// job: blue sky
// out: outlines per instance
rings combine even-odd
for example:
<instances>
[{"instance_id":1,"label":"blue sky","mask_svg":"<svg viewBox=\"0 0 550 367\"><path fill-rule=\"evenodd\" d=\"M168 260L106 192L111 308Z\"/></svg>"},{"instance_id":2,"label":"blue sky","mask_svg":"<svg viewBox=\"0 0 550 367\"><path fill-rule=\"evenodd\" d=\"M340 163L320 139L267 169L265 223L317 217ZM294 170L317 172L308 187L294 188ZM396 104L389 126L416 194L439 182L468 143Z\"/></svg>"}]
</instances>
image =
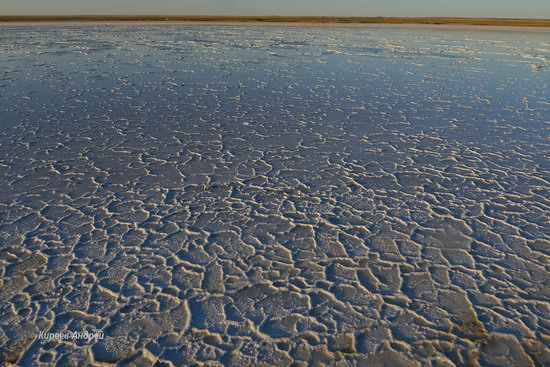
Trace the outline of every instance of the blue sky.
<instances>
[{"instance_id":1,"label":"blue sky","mask_svg":"<svg viewBox=\"0 0 550 367\"><path fill-rule=\"evenodd\" d=\"M382 1L364 0L0 0L0 15L32 14L37 15L61 14L178 14L249 15L341 15L370 16L445 16L490 17L545 18L550 18L550 0L386 0Z\"/></svg>"}]
</instances>

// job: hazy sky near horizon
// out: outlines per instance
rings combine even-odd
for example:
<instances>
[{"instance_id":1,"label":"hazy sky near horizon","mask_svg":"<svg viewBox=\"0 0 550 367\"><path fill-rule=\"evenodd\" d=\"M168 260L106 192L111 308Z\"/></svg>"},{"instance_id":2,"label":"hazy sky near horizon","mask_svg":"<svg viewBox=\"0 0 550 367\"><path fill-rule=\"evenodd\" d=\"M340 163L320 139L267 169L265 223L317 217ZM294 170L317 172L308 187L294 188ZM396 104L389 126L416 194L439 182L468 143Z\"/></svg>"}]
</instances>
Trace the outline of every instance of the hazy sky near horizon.
<instances>
[{"instance_id":1,"label":"hazy sky near horizon","mask_svg":"<svg viewBox=\"0 0 550 367\"><path fill-rule=\"evenodd\" d=\"M12 0L0 0L0 15L72 15L76 14L159 15L317 15L352 16L439 16L484 17L541 18L550 18L550 0L388 0L382 1L362 0L206 0Z\"/></svg>"}]
</instances>

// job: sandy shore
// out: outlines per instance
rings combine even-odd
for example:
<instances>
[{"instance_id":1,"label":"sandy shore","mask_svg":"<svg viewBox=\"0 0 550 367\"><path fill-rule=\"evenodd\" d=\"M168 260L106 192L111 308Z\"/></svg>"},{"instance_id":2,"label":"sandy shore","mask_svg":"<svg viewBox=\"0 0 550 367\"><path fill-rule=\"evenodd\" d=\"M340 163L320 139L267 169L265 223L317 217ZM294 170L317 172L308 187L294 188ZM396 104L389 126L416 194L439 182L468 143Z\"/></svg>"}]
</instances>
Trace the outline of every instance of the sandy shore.
<instances>
[{"instance_id":1,"label":"sandy shore","mask_svg":"<svg viewBox=\"0 0 550 367\"><path fill-rule=\"evenodd\" d=\"M283 23L304 23L327 24L408 24L441 25L470 25L493 26L534 27L550 27L550 19L522 19L488 18L455 18L433 17L406 18L398 17L316 17L312 16L304 17L270 16L0 16L0 22L226 22Z\"/></svg>"}]
</instances>

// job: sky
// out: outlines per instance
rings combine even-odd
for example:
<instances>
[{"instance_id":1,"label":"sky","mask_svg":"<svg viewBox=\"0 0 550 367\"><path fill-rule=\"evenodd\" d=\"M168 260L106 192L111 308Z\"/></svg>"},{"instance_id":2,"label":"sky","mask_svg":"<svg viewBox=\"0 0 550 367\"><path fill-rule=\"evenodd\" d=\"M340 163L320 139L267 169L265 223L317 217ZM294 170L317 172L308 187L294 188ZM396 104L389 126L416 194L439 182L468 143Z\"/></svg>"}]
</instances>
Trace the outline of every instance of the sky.
<instances>
[{"instance_id":1,"label":"sky","mask_svg":"<svg viewBox=\"0 0 550 367\"><path fill-rule=\"evenodd\" d=\"M381 1L367 0L0 0L0 15L103 15L107 14L126 15L294 15L357 16L437 16L482 17L539 18L550 18L550 0L385 0Z\"/></svg>"}]
</instances>

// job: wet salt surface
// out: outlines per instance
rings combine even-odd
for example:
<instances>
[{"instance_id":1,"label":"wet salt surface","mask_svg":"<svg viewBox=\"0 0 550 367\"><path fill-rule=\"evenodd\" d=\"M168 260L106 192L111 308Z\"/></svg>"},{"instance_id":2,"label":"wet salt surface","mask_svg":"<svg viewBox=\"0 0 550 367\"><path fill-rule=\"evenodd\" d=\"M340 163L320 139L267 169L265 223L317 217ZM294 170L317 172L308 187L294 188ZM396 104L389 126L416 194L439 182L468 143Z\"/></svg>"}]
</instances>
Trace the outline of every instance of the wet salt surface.
<instances>
[{"instance_id":1,"label":"wet salt surface","mask_svg":"<svg viewBox=\"0 0 550 367\"><path fill-rule=\"evenodd\" d=\"M17 362L21 365L85 365L95 362L118 362L122 365L216 361L228 365L287 365L298 361L339 366L490 365L550 365L550 325L549 212L550 32L545 30L504 32L383 27L368 28L312 27L95 25L91 26L1 26L0 39L0 362ZM104 332L103 340L37 340L38 332Z\"/></svg>"}]
</instances>

